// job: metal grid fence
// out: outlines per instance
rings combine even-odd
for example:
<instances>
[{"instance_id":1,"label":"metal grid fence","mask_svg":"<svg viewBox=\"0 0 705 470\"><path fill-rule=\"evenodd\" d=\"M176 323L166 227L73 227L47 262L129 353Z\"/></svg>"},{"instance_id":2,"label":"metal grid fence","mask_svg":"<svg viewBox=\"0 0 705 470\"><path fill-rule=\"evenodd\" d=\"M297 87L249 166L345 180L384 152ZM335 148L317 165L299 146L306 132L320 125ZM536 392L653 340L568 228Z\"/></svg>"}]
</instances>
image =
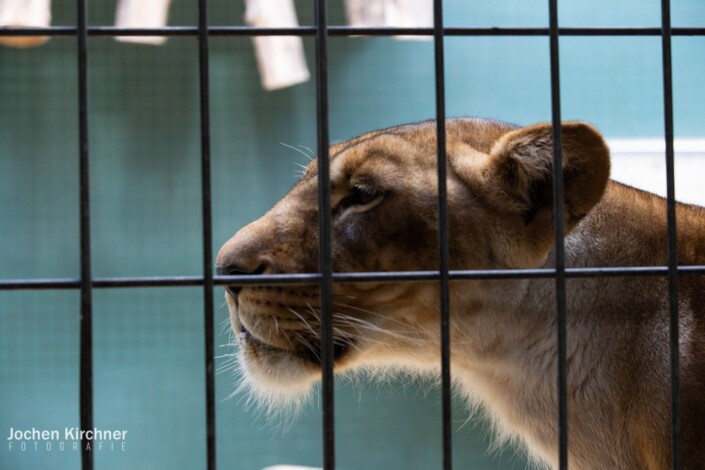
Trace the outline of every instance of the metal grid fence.
<instances>
[{"instance_id":1,"label":"metal grid fence","mask_svg":"<svg viewBox=\"0 0 705 470\"><path fill-rule=\"evenodd\" d=\"M263 28L240 26L207 26L207 0L198 0L198 26L181 26L157 28L120 28L109 26L87 26L87 0L77 0L77 25L39 28L1 27L0 36L75 36L77 40L78 75L80 238L80 278L0 280L0 290L80 289L80 429L93 429L92 292L94 288L191 286L202 286L204 290L205 372L207 469L216 469L213 292L215 286L238 285L316 284L320 286L322 353L323 466L327 470L335 469L333 346L331 315L333 283L357 282L413 282L433 280L439 282L440 306L443 454L442 469L452 469L451 438L451 396L449 310L449 282L453 280L554 278L556 291L558 355L557 381L558 387L559 469L568 468L568 440L566 382L566 278L628 276L664 276L668 279L670 319L672 469L681 468L678 326L678 280L680 275L705 274L705 266L678 266L677 259L674 168L671 36L705 36L705 27L671 28L669 0L661 0L661 27L559 28L557 0L548 0L549 26L545 28L488 27L484 28L443 27L443 0L434 0L434 28L399 28L328 26L327 21L327 0L314 0L315 25L289 28ZM88 65L87 43L90 36L195 36L198 42L200 98L203 276L124 277L96 278L91 275L91 241L88 112ZM315 36L318 164L320 265L318 273L302 274L222 276L213 274L210 149L209 36ZM328 36L386 36L399 35L432 36L434 41L438 187L439 247L437 271L338 273L332 271L330 216L328 90ZM551 101L553 146L555 269L449 270L444 73L444 40L445 36L548 36L550 49ZM564 253L563 192L561 142L561 123L559 48L559 36L660 36L662 40L664 123L666 150L668 253L668 266L584 268L566 268ZM93 453L83 443L82 470L94 469Z\"/></svg>"}]
</instances>

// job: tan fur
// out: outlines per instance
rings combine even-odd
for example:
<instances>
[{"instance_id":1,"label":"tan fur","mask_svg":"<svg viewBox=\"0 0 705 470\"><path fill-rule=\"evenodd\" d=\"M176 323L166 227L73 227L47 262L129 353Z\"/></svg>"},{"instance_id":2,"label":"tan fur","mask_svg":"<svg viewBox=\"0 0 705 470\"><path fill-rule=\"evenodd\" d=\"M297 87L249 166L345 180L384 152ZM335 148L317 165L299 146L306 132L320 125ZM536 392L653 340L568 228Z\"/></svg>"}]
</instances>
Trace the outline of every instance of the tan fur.
<instances>
[{"instance_id":1,"label":"tan fur","mask_svg":"<svg viewBox=\"0 0 705 470\"><path fill-rule=\"evenodd\" d=\"M670 461L670 375L667 283L665 277L623 277L568 279L567 286L569 461L571 469L667 469ZM500 433L524 441L532 457L555 468L557 460L556 333L554 280L548 279L451 282L451 361L453 377L470 399L480 401L495 419ZM447 122L449 238L452 269L494 269L551 267L553 263L552 138L549 123L520 128L492 120L458 119ZM332 231L334 271L341 272L436 270L438 264L435 123L427 122L373 132L331 147ZM664 199L609 180L609 152L600 134L588 124L570 121L562 126L565 188L566 260L569 267L666 265L667 236ZM438 283L337 283L334 288L335 369L341 371L364 367L391 367L426 373L439 371ZM300 400L320 376L318 286L232 287L227 296L234 332L239 335L241 361L249 386L265 399L275 401ZM294 189L263 217L242 229L220 249L216 263L221 273L309 273L318 271L317 167L314 161ZM702 276L683 276L680 283L681 369L684 469L705 469L705 283ZM705 265L705 210L695 206L677 205L679 264Z\"/></svg>"}]
</instances>

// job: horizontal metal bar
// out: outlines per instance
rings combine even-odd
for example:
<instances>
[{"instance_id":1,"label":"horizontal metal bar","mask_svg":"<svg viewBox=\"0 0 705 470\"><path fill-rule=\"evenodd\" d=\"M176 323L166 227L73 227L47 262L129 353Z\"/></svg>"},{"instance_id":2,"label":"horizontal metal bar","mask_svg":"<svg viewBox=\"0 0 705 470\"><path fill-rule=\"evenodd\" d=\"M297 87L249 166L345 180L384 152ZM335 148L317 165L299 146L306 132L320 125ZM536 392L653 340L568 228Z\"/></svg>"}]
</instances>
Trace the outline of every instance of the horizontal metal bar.
<instances>
[{"instance_id":1,"label":"horizontal metal bar","mask_svg":"<svg viewBox=\"0 0 705 470\"><path fill-rule=\"evenodd\" d=\"M204 278L200 276L163 276L159 277L120 277L94 278L91 285L95 288L169 287L200 286L204 285ZM234 285L238 286L261 285L319 284L322 276L318 273L302 274L255 275L233 276L214 276L214 285ZM414 282L439 280L439 271L404 271L392 272L333 273L334 283L381 282ZM449 270L450 281L481 280L552 278L557 272L553 269L504 269L500 270ZM668 266L639 266L628 267L566 268L566 276L572 278L625 277L632 276L667 276ZM80 288L81 283L79 278L57 278L55 279L12 279L0 280L0 291L19 290L55 290ZM678 266L678 273L682 275L705 275L705 266L700 265Z\"/></svg>"},{"instance_id":2,"label":"horizontal metal bar","mask_svg":"<svg viewBox=\"0 0 705 470\"><path fill-rule=\"evenodd\" d=\"M58 279L23 279L1 280L0 283L0 291L5 290L50 290L73 289L81 288L81 283L80 279L66 278L62 279L56 278Z\"/></svg>"},{"instance_id":3,"label":"horizontal metal bar","mask_svg":"<svg viewBox=\"0 0 705 470\"><path fill-rule=\"evenodd\" d=\"M171 26L159 28L121 28L113 26L89 26L87 30L89 36L198 36L198 26ZM208 26L207 31L210 36L314 36L316 31L315 26L304 26L285 28L267 28L243 26ZM399 35L432 37L433 28L366 27L328 26L329 36L392 36ZM509 27L475 27L471 28L455 27L446 27L443 31L443 36L549 36L549 29L540 27L517 28ZM560 36L661 36L661 28L657 27L565 27L558 30ZM24 27L0 27L0 36L76 36L77 28L73 26L53 26L40 28ZM705 27L672 28L672 36L705 36Z\"/></svg>"},{"instance_id":4,"label":"horizontal metal bar","mask_svg":"<svg viewBox=\"0 0 705 470\"><path fill-rule=\"evenodd\" d=\"M559 36L659 36L661 33L661 29L657 27L560 27L558 31ZM449 27L445 28L444 35L449 36L549 36L549 28L522 28L500 27L476 28ZM705 35L705 27L684 27L682 28L672 28L672 35L689 36Z\"/></svg>"}]
</instances>

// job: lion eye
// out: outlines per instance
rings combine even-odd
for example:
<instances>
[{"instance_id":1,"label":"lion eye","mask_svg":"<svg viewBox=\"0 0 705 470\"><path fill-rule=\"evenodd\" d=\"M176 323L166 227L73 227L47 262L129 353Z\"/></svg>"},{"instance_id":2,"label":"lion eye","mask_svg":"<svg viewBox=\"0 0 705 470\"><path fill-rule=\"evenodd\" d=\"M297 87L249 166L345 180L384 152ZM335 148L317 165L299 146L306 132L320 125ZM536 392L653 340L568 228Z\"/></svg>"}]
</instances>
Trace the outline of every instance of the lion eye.
<instances>
[{"instance_id":1,"label":"lion eye","mask_svg":"<svg viewBox=\"0 0 705 470\"><path fill-rule=\"evenodd\" d=\"M355 186L351 189L350 193L343 198L338 205L338 209L341 210L356 206L362 208L369 205L374 202L382 196L383 194L371 188L364 186Z\"/></svg>"}]
</instances>

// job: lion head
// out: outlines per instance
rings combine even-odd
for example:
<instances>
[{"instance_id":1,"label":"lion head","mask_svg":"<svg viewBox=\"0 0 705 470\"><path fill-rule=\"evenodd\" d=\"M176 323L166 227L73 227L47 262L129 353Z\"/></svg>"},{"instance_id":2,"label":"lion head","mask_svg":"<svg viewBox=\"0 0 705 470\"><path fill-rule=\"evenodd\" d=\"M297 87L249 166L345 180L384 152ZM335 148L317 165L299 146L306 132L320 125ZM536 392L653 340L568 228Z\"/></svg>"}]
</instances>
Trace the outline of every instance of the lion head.
<instances>
[{"instance_id":1,"label":"lion head","mask_svg":"<svg viewBox=\"0 0 705 470\"><path fill-rule=\"evenodd\" d=\"M475 119L457 119L447 121L449 243L450 269L489 269L541 267L553 247L552 143L550 123L521 127L495 121ZM436 139L436 123L431 121L372 132L330 147L332 260L334 272L378 272L438 269L438 241ZM392 366L434 371L439 366L438 288L435 282L361 282L335 284L333 295L334 370L338 371L367 366ZM306 392L320 376L320 319L318 285L231 286L225 290L233 331L239 340L241 364L250 386L268 398L294 397ZM261 218L243 228L221 247L216 262L220 275L318 273L319 245L317 164L313 160L296 186ZM569 122L562 125L565 192L565 226L567 234L601 198L609 176L609 151L596 129L582 122ZM483 322L482 314L495 302L513 302L522 282L499 288L490 282L476 281L470 284L451 285L452 337Z\"/></svg>"}]
</instances>

